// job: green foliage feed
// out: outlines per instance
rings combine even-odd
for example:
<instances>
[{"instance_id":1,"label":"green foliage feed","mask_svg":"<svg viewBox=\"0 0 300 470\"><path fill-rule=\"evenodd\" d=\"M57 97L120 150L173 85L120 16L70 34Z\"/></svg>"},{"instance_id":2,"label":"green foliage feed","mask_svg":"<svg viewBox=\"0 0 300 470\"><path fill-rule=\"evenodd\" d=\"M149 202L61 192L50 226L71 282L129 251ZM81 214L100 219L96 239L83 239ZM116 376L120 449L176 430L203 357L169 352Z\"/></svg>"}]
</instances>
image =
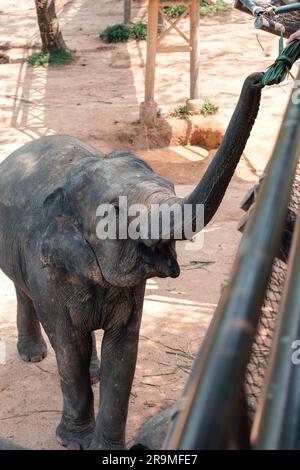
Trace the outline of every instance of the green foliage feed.
<instances>
[{"instance_id":1,"label":"green foliage feed","mask_svg":"<svg viewBox=\"0 0 300 470\"><path fill-rule=\"evenodd\" d=\"M290 70L293 65L300 57L300 40L294 40L286 46L277 58L273 65L270 66L263 76L262 81L262 85L272 85L281 83L290 73Z\"/></svg>"}]
</instances>

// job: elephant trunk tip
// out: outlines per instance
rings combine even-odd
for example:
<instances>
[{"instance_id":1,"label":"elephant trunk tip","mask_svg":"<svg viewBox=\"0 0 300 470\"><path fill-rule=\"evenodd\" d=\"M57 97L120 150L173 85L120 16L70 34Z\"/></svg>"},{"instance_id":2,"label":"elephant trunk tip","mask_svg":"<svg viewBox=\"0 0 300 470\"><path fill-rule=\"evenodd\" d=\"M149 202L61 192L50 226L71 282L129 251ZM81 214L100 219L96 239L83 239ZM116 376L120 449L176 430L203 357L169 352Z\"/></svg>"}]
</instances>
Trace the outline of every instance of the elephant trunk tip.
<instances>
[{"instance_id":1,"label":"elephant trunk tip","mask_svg":"<svg viewBox=\"0 0 300 470\"><path fill-rule=\"evenodd\" d=\"M262 81L264 74L264 72L257 72L250 75L246 78L244 83L244 87L251 90L260 90L265 87Z\"/></svg>"}]
</instances>

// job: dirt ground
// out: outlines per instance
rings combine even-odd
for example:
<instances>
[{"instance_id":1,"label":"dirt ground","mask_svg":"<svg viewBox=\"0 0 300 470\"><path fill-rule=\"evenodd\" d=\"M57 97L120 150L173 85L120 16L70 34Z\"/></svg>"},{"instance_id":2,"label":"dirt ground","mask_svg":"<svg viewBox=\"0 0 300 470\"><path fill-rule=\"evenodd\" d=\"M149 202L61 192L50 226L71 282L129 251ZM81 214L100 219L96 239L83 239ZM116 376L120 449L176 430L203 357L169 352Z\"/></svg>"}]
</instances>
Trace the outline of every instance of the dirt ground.
<instances>
[{"instance_id":1,"label":"dirt ground","mask_svg":"<svg viewBox=\"0 0 300 470\"><path fill-rule=\"evenodd\" d=\"M122 1L92 0L56 1L62 30L68 46L77 50L78 60L70 66L31 68L23 60L40 43L32 0L0 0L0 45L10 57L10 64L0 65L0 161L25 142L47 134L66 133L80 138L104 152L120 149L133 149L152 164L155 170L173 180L180 196L186 194L203 173L212 154L203 148L203 128L210 129L210 149L219 137L219 130L225 128L236 103L243 80L249 73L265 69L276 56L278 41L273 36L259 32L265 51L261 50L256 39L251 17L235 11L201 19L203 96L219 105L220 110L217 116L192 122L171 120L165 114L188 97L188 57L183 54L160 55L157 60L156 99L162 111L161 123L156 130L148 131L138 124L138 105L142 101L145 66L145 42L111 45L106 45L99 38L99 33L108 25L122 21ZM204 335L218 301L221 287L228 277L240 238L236 225L242 214L239 208L240 200L262 171L271 153L292 83L288 82L279 87L271 87L264 91L260 114L244 155L218 213L205 231L203 250L187 251L185 243L178 243L178 250L182 273L179 279L152 279L148 283L140 341L138 364L131 396L127 431L128 443L132 443L138 429L150 416L173 403L181 395L191 363L190 355L195 353ZM0 339L6 343L6 364L0 365L0 436L31 449L61 449L55 439L55 428L59 420L62 401L54 355L50 347L48 357L40 364L24 364L17 355L15 318L16 302L12 283L0 271ZM135 18L145 18L145 2L133 2ZM98 406L98 384L94 389Z\"/></svg>"}]
</instances>

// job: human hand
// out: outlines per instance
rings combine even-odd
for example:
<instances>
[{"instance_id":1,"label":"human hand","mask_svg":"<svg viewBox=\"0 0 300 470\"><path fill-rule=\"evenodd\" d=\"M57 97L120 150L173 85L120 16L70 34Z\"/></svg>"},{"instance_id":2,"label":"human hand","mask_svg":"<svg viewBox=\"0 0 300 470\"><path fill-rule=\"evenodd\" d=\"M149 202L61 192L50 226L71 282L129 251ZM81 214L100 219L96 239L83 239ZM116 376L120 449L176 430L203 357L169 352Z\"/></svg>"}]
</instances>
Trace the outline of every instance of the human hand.
<instances>
[{"instance_id":1,"label":"human hand","mask_svg":"<svg viewBox=\"0 0 300 470\"><path fill-rule=\"evenodd\" d=\"M290 36L288 40L288 44L293 41L296 40L300 40L300 30L297 31Z\"/></svg>"}]
</instances>

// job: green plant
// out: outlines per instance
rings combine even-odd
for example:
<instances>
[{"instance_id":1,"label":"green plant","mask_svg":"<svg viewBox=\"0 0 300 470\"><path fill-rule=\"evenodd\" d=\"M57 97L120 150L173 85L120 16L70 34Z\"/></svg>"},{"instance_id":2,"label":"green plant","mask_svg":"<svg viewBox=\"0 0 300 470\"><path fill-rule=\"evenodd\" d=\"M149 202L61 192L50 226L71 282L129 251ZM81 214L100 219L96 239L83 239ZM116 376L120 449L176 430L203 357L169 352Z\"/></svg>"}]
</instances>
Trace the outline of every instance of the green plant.
<instances>
[{"instance_id":1,"label":"green plant","mask_svg":"<svg viewBox=\"0 0 300 470\"><path fill-rule=\"evenodd\" d=\"M208 3L206 0L200 0L200 15L202 16L206 16L223 12L229 11L232 9L232 5L223 0L218 0L213 4Z\"/></svg>"},{"instance_id":2,"label":"green plant","mask_svg":"<svg viewBox=\"0 0 300 470\"><path fill-rule=\"evenodd\" d=\"M32 54L26 58L26 62L30 65L34 67L43 66L46 64L61 65L65 65L70 63L75 60L75 55L73 51L66 51L56 52L44 54Z\"/></svg>"},{"instance_id":3,"label":"green plant","mask_svg":"<svg viewBox=\"0 0 300 470\"><path fill-rule=\"evenodd\" d=\"M191 114L188 110L186 106L187 105L179 105L170 113L170 117L182 119L187 119Z\"/></svg>"},{"instance_id":4,"label":"green plant","mask_svg":"<svg viewBox=\"0 0 300 470\"><path fill-rule=\"evenodd\" d=\"M117 24L115 25L109 26L105 29L103 33L100 34L100 38L104 40L104 41L108 43L119 42L125 42L129 40L130 38L130 29L127 25L121 24Z\"/></svg>"},{"instance_id":5,"label":"green plant","mask_svg":"<svg viewBox=\"0 0 300 470\"><path fill-rule=\"evenodd\" d=\"M232 6L231 4L226 2L223 0L217 0L216 3L216 13L220 13L224 11L228 11L232 10Z\"/></svg>"},{"instance_id":6,"label":"green plant","mask_svg":"<svg viewBox=\"0 0 300 470\"><path fill-rule=\"evenodd\" d=\"M209 3L205 0L200 0L199 5L200 16L207 16L211 14L215 13L215 5L213 5Z\"/></svg>"},{"instance_id":7,"label":"green plant","mask_svg":"<svg viewBox=\"0 0 300 470\"><path fill-rule=\"evenodd\" d=\"M104 31L104 32L100 34L101 39L108 43L119 42L126 42L131 39L140 40L144 40L147 36L147 23L140 21L130 25L118 24L112 26L108 26Z\"/></svg>"},{"instance_id":8,"label":"green plant","mask_svg":"<svg viewBox=\"0 0 300 470\"><path fill-rule=\"evenodd\" d=\"M213 103L206 99L203 104L200 110L200 114L201 114L204 116L212 115L216 114L219 110L219 107Z\"/></svg>"},{"instance_id":9,"label":"green plant","mask_svg":"<svg viewBox=\"0 0 300 470\"><path fill-rule=\"evenodd\" d=\"M223 0L216 0L215 8L217 13L222 12L231 11L232 9L232 5Z\"/></svg>"},{"instance_id":10,"label":"green plant","mask_svg":"<svg viewBox=\"0 0 300 470\"><path fill-rule=\"evenodd\" d=\"M232 5L228 3L224 0L217 0L213 5L206 0L199 0L199 7L200 15L202 16L229 11L232 9ZM188 8L185 6L164 6L164 11L169 18L176 18L182 14Z\"/></svg>"},{"instance_id":11,"label":"green plant","mask_svg":"<svg viewBox=\"0 0 300 470\"><path fill-rule=\"evenodd\" d=\"M176 18L180 16L188 7L183 5L181 6L165 6L164 9L165 14L170 18Z\"/></svg>"},{"instance_id":12,"label":"green plant","mask_svg":"<svg viewBox=\"0 0 300 470\"><path fill-rule=\"evenodd\" d=\"M147 23L140 21L139 22L133 23L130 27L130 37L133 39L139 40L143 40L146 39L147 35Z\"/></svg>"},{"instance_id":13,"label":"green plant","mask_svg":"<svg viewBox=\"0 0 300 470\"><path fill-rule=\"evenodd\" d=\"M185 105L178 105L174 110L170 112L170 117L181 119L187 119L192 116L200 114L204 116L213 115L217 113L219 109L219 107L207 99L205 99L203 104L201 108L197 111L188 111L187 106Z\"/></svg>"}]
</instances>

